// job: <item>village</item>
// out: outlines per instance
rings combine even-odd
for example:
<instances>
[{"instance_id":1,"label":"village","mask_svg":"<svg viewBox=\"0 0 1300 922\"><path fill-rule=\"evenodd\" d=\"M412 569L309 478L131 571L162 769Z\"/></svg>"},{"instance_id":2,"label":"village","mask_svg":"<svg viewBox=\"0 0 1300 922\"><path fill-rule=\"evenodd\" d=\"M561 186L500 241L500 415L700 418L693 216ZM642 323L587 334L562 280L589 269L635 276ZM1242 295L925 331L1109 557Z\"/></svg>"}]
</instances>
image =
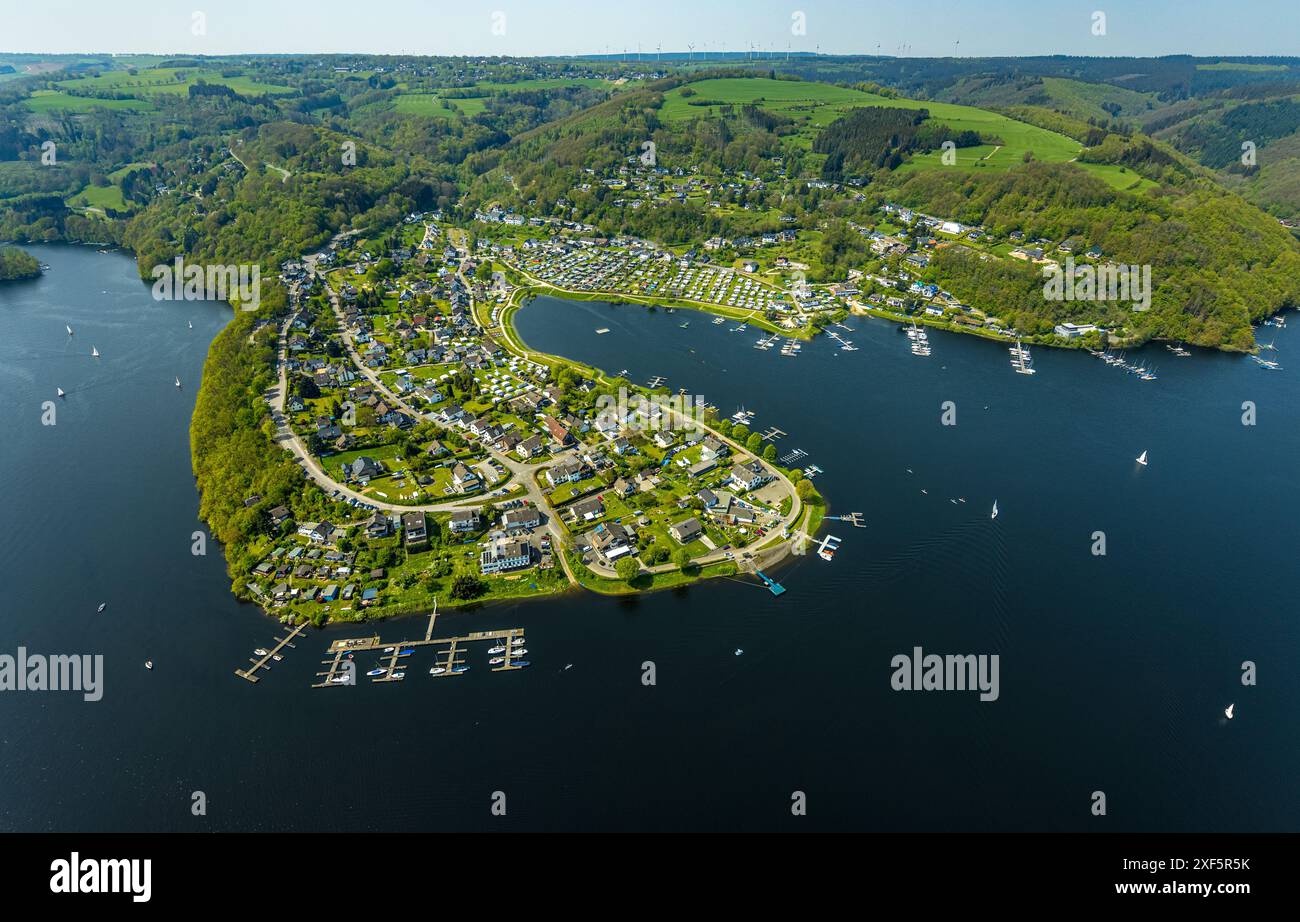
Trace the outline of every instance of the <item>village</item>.
<instances>
[{"instance_id":1,"label":"village","mask_svg":"<svg viewBox=\"0 0 1300 922\"><path fill-rule=\"evenodd\" d=\"M273 509L247 586L269 611L287 620L355 620L424 610L436 596L448 604L543 595L578 586L622 592L733 572L781 550L805 516L800 472L784 473L775 463L775 445L710 413L703 422L621 379L589 376L564 363L526 357L489 331L509 288L488 261L478 261L431 220L404 224L402 243L377 256L367 243L342 235L325 251L281 267L292 304L280 327L279 386L267 395L278 441L295 454L307 478L326 495L325 513L305 518L284 505ZM631 390L641 396L630 405L608 399Z\"/></svg>"}]
</instances>

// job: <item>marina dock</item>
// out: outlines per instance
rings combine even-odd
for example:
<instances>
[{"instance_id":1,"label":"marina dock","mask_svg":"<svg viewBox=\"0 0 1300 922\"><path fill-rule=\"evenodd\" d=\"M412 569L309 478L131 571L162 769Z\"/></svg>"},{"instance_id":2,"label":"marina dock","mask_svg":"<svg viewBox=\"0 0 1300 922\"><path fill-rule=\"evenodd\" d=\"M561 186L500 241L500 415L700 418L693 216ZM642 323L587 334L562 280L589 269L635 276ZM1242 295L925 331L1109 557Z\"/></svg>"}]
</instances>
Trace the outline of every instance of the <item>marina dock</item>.
<instances>
[{"instance_id":1,"label":"marina dock","mask_svg":"<svg viewBox=\"0 0 1300 922\"><path fill-rule=\"evenodd\" d=\"M823 521L839 521L848 523L860 528L866 527L863 517L863 513L859 512L856 512L833 516L825 516Z\"/></svg>"},{"instance_id":2,"label":"marina dock","mask_svg":"<svg viewBox=\"0 0 1300 922\"><path fill-rule=\"evenodd\" d=\"M774 596L778 596L782 594L787 590L780 584L760 571L755 571L757 576L762 580L769 590Z\"/></svg>"},{"instance_id":3,"label":"marina dock","mask_svg":"<svg viewBox=\"0 0 1300 922\"><path fill-rule=\"evenodd\" d=\"M290 642L307 629L307 622L297 626L283 638L275 638L276 644L266 655L259 658L250 658L251 667L235 670L235 674L255 685L259 680L258 670L269 669L267 663L277 656L283 648L295 646Z\"/></svg>"},{"instance_id":4,"label":"marina dock","mask_svg":"<svg viewBox=\"0 0 1300 922\"><path fill-rule=\"evenodd\" d=\"M381 651L379 667L384 674L370 677L373 682L399 682L404 680L406 671L402 651L414 651L423 647L436 647L434 666L446 670L433 676L438 678L464 674L465 645L483 641L501 641L505 649L502 664L491 667L491 671L515 671L526 667L512 664L512 654L526 632L521 627L472 632L461 636L438 638L432 636L437 613L436 609L431 613L424 638L385 643L378 635L336 640L326 650L328 658L321 662L327 669L316 674L320 681L311 686L318 689L348 683L340 678L349 675L356 680L355 663L349 659L349 654Z\"/></svg>"}]
</instances>

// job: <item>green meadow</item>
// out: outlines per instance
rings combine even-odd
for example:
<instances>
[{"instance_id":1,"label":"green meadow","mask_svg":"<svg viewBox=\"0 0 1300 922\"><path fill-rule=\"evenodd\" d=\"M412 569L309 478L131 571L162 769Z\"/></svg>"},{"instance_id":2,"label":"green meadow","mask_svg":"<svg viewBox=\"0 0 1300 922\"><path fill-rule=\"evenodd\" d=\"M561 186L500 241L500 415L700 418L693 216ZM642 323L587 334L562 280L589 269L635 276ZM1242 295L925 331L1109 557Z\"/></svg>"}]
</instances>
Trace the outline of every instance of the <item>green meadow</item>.
<instances>
[{"instance_id":1,"label":"green meadow","mask_svg":"<svg viewBox=\"0 0 1300 922\"><path fill-rule=\"evenodd\" d=\"M164 93L178 94L188 92L189 86L199 82L223 85L242 95L289 94L296 92L291 88L259 82L243 75L225 76L218 71L199 68L151 68L132 72L125 70L109 71L96 76L78 78L57 83L60 89L69 90L103 91L126 94L138 98Z\"/></svg>"},{"instance_id":2,"label":"green meadow","mask_svg":"<svg viewBox=\"0 0 1300 922\"><path fill-rule=\"evenodd\" d=\"M136 110L147 109L150 104L138 99L101 99L71 96L63 92L52 90L35 90L24 102L31 111L41 113L57 111L88 112L95 108Z\"/></svg>"},{"instance_id":3,"label":"green meadow","mask_svg":"<svg viewBox=\"0 0 1300 922\"><path fill-rule=\"evenodd\" d=\"M683 120L717 112L718 105L702 106L689 103L703 101L730 105L755 104L765 110L795 119L800 125L800 142L807 148L821 129L853 108L872 106L909 109L928 109L930 116L957 131L969 130L998 139L1001 143L956 150L958 168L1005 170L1024 162L1026 153L1043 162L1065 162L1075 160L1083 145L1068 137L985 109L955 104L900 98L890 98L850 88L815 83L757 78L720 78L688 84L698 95L683 98L680 87L666 93L661 111L665 121ZM1106 165L1078 164L1119 189L1141 182L1136 176ZM898 169L903 172L942 167L940 150L915 156Z\"/></svg>"}]
</instances>

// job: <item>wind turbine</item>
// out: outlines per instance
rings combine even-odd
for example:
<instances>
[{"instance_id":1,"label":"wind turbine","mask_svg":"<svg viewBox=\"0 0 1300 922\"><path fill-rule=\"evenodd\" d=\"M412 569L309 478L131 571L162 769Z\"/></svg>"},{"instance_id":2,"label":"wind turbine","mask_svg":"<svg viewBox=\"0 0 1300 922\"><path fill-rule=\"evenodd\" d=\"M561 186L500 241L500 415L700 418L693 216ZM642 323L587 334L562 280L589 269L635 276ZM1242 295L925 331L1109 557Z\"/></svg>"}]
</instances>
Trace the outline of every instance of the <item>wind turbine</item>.
<instances>
[{"instance_id":1,"label":"wind turbine","mask_svg":"<svg viewBox=\"0 0 1300 922\"><path fill-rule=\"evenodd\" d=\"M688 62L693 62L693 52L694 46L692 43L688 43Z\"/></svg>"}]
</instances>

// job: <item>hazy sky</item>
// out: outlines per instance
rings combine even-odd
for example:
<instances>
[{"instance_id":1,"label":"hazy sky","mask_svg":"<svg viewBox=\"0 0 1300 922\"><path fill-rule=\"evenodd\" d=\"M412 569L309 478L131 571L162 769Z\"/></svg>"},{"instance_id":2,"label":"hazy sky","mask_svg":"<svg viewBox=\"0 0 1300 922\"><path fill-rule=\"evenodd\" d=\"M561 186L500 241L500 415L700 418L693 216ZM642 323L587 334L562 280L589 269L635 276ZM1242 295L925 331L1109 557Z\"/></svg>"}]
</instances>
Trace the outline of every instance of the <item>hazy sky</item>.
<instances>
[{"instance_id":1,"label":"hazy sky","mask_svg":"<svg viewBox=\"0 0 1300 922\"><path fill-rule=\"evenodd\" d=\"M658 44L665 50L746 50L752 43L761 49L921 55L1022 55L1052 53L1095 55L1300 55L1300 3L1289 0L895 0L511 0L99 0L0 0L0 52L260 53L365 52L428 54L581 54L640 50L649 58ZM1105 13L1105 35L1094 35L1094 11ZM195 13L204 14L207 34L195 34ZM800 35L798 13L806 27Z\"/></svg>"}]
</instances>

